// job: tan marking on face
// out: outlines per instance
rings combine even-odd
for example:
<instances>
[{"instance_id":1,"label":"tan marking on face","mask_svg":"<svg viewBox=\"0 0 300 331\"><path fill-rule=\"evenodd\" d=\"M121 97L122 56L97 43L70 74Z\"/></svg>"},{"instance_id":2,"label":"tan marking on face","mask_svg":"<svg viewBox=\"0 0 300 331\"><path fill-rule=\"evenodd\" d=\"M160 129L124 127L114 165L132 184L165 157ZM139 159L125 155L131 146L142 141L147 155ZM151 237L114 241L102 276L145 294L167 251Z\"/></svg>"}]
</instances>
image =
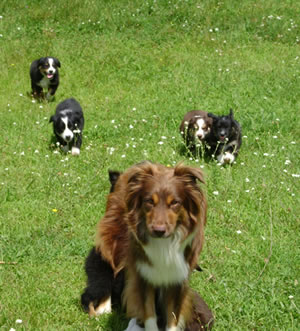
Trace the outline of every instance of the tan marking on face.
<instances>
[{"instance_id":1,"label":"tan marking on face","mask_svg":"<svg viewBox=\"0 0 300 331\"><path fill-rule=\"evenodd\" d=\"M155 206L156 205L159 203L159 197L157 193L154 193L152 196L152 198Z\"/></svg>"},{"instance_id":2,"label":"tan marking on face","mask_svg":"<svg viewBox=\"0 0 300 331\"><path fill-rule=\"evenodd\" d=\"M174 200L174 199L173 195L168 195L166 201L167 205L170 206Z\"/></svg>"}]
</instances>

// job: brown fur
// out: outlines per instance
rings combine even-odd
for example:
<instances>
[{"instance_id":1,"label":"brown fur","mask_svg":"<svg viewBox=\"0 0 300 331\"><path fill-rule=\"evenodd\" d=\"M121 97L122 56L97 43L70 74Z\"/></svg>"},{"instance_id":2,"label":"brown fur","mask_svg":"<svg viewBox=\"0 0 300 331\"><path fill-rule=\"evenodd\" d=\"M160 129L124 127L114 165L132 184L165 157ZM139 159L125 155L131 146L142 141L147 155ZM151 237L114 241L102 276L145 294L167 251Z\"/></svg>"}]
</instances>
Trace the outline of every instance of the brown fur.
<instances>
[{"instance_id":1,"label":"brown fur","mask_svg":"<svg viewBox=\"0 0 300 331\"><path fill-rule=\"evenodd\" d=\"M195 144L200 143L204 143L209 139L211 132L213 121L211 117L208 117L208 113L206 111L198 110L194 110L187 112L184 116L179 128L181 134L187 146L188 147L192 149L195 148ZM208 131L207 135L205 137L199 138L198 136L198 142L195 136L196 128L198 127L197 125L197 121L200 117L201 118L205 121L206 125L203 129Z\"/></svg>"},{"instance_id":2,"label":"brown fur","mask_svg":"<svg viewBox=\"0 0 300 331\"><path fill-rule=\"evenodd\" d=\"M174 233L180 232L181 244L186 238L189 242L184 249L184 256L191 272L196 266L199 254L202 248L204 239L204 226L206 222L206 200L204 194L197 184L197 180L203 183L203 176L201 170L180 164L173 168L147 162L143 162L132 167L120 175L114 187L114 191L109 194L105 214L98 226L96 249L112 267L115 275L124 268L126 269L126 280L123 299L128 317L136 317L142 324L150 317L156 318L157 309L157 289L160 288L160 313L165 316L167 326L177 325L182 318L187 326L190 321L192 323L195 315L193 310L195 298L194 292L188 286L188 277L178 284L172 284L165 286L154 284L149 280L144 279L137 269L137 263L141 262L151 265L151 257L147 256L144 249L151 238L165 238L172 237Z\"/></svg>"}]
</instances>

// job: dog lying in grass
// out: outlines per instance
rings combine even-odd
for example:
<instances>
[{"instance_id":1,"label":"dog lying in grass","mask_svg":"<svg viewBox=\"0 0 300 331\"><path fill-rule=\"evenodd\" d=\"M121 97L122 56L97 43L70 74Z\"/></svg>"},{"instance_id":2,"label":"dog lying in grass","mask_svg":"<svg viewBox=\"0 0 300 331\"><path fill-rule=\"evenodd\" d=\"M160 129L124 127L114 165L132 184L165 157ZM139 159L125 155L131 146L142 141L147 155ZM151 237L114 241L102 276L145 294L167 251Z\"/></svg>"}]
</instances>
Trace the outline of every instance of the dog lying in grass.
<instances>
[{"instance_id":1,"label":"dog lying in grass","mask_svg":"<svg viewBox=\"0 0 300 331\"><path fill-rule=\"evenodd\" d=\"M127 330L136 330L140 327L150 330L164 329L193 331L211 327L213 320L212 313L199 295L188 286L188 277L197 264L198 256L202 248L204 237L204 227L206 220L206 201L202 191L196 182L203 182L202 172L198 169L180 165L170 168L148 162L144 162L130 168L126 171L113 179L114 190L108 196L106 212L98 227L96 246L89 254L85 266L88 277L87 286L81 298L82 305L92 316L111 311L111 305L115 300L116 292L121 291L124 305L128 317L133 318ZM125 272L124 290L120 283Z\"/></svg>"},{"instance_id":2,"label":"dog lying in grass","mask_svg":"<svg viewBox=\"0 0 300 331\"><path fill-rule=\"evenodd\" d=\"M234 110L230 109L229 115L217 116L211 113L207 114L213 121L211 134L209 138L208 143L210 145L210 149L218 161L222 164L232 164L235 160L238 155L240 148L242 144L242 133L240 124L235 120L233 115L233 111Z\"/></svg>"},{"instance_id":3,"label":"dog lying in grass","mask_svg":"<svg viewBox=\"0 0 300 331\"><path fill-rule=\"evenodd\" d=\"M209 138L213 121L211 117L208 117L208 113L204 111L200 110L194 110L186 113L180 125L179 129L182 136L187 147L192 151L194 151L196 147L202 147L205 151L206 143Z\"/></svg>"}]
</instances>

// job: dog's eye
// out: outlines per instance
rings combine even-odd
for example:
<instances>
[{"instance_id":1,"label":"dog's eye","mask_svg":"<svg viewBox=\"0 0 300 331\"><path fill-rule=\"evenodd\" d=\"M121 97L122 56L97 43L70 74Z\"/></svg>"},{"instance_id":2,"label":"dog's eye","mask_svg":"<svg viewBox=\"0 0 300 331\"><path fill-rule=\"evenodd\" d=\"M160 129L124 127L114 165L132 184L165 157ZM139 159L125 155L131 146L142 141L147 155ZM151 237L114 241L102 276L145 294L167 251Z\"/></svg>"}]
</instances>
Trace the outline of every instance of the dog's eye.
<instances>
[{"instance_id":1,"label":"dog's eye","mask_svg":"<svg viewBox=\"0 0 300 331\"><path fill-rule=\"evenodd\" d=\"M148 205L153 206L154 204L154 200L151 198L146 198L145 200L144 198L144 203Z\"/></svg>"},{"instance_id":2,"label":"dog's eye","mask_svg":"<svg viewBox=\"0 0 300 331\"><path fill-rule=\"evenodd\" d=\"M170 206L173 207L179 207L181 204L179 200L174 199L174 200L171 201Z\"/></svg>"}]
</instances>

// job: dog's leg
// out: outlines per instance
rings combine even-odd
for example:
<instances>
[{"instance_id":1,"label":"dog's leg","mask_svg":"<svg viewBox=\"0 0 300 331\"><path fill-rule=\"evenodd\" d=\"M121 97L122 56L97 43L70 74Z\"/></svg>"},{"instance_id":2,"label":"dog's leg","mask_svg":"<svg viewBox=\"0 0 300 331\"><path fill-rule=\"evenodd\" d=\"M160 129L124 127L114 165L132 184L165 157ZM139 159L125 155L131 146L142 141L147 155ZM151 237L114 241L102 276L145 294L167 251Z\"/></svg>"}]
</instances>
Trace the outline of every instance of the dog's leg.
<instances>
[{"instance_id":1,"label":"dog's leg","mask_svg":"<svg viewBox=\"0 0 300 331\"><path fill-rule=\"evenodd\" d=\"M233 163L235 159L234 155L229 152L225 152L224 154L222 153L217 156L217 158L218 162L222 164L222 165L225 164L231 164Z\"/></svg>"},{"instance_id":2,"label":"dog's leg","mask_svg":"<svg viewBox=\"0 0 300 331\"><path fill-rule=\"evenodd\" d=\"M57 86L52 86L48 88L48 92L47 93L46 98L48 101L52 101L54 99L54 95L57 89Z\"/></svg>"},{"instance_id":3,"label":"dog's leg","mask_svg":"<svg viewBox=\"0 0 300 331\"><path fill-rule=\"evenodd\" d=\"M158 331L157 320L155 308L155 290L152 286L148 284L146 289L145 306L145 318L144 316L145 331Z\"/></svg>"},{"instance_id":4,"label":"dog's leg","mask_svg":"<svg viewBox=\"0 0 300 331\"><path fill-rule=\"evenodd\" d=\"M43 98L43 96L44 98L43 91L42 87L41 87L37 85L32 81L31 82L32 92L32 96L35 98Z\"/></svg>"},{"instance_id":5,"label":"dog's leg","mask_svg":"<svg viewBox=\"0 0 300 331\"><path fill-rule=\"evenodd\" d=\"M82 135L79 129L76 129L80 132L75 132L74 135L74 145L72 147L72 155L77 155L77 157L80 153L80 149L82 142Z\"/></svg>"},{"instance_id":6,"label":"dog's leg","mask_svg":"<svg viewBox=\"0 0 300 331\"><path fill-rule=\"evenodd\" d=\"M137 324L137 320L134 318L132 318L129 322L128 326L125 331L144 331L145 329L141 327Z\"/></svg>"},{"instance_id":7,"label":"dog's leg","mask_svg":"<svg viewBox=\"0 0 300 331\"><path fill-rule=\"evenodd\" d=\"M149 284L144 281L135 270L135 266L127 267L127 279L123 297L123 302L126 308L126 312L128 317L134 318L138 321L144 323L145 331L159 331L157 324L157 321L155 307L155 289Z\"/></svg>"},{"instance_id":8,"label":"dog's leg","mask_svg":"<svg viewBox=\"0 0 300 331\"><path fill-rule=\"evenodd\" d=\"M187 284L184 284L171 287L166 290L166 294L167 316L167 324L166 331L181 331L185 330L186 323L189 322L192 316L193 300L190 289Z\"/></svg>"}]
</instances>

